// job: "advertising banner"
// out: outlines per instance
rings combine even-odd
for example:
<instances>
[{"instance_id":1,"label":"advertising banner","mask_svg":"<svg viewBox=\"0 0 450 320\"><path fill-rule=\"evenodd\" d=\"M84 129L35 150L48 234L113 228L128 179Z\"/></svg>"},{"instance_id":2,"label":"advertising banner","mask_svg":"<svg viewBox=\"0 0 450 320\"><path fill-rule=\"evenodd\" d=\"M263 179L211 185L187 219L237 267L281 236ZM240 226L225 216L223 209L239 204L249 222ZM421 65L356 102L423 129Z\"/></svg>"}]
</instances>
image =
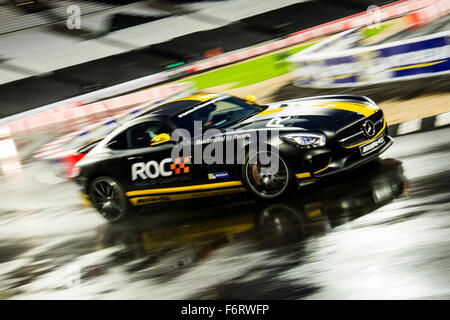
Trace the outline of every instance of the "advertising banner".
<instances>
[{"instance_id":1,"label":"advertising banner","mask_svg":"<svg viewBox=\"0 0 450 320\"><path fill-rule=\"evenodd\" d=\"M305 55L300 52L289 59L294 65L294 84L300 86L315 87L319 88L341 86L364 85L382 82L393 81L442 74L450 71L450 31L381 45L337 51L322 50Z\"/></svg>"}]
</instances>

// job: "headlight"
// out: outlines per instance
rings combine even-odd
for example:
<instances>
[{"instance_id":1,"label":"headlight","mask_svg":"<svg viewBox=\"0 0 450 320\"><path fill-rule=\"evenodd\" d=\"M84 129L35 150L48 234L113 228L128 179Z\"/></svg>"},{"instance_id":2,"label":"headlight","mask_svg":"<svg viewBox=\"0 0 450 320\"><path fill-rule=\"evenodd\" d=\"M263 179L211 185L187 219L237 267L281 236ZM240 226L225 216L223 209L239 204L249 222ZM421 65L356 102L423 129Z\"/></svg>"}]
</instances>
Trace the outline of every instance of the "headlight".
<instances>
[{"instance_id":1,"label":"headlight","mask_svg":"<svg viewBox=\"0 0 450 320\"><path fill-rule=\"evenodd\" d=\"M288 143L294 144L303 148L311 148L315 147L324 146L326 142L326 138L325 136L321 134L305 133L294 133L290 134L287 134L280 136L281 140L282 140Z\"/></svg>"}]
</instances>

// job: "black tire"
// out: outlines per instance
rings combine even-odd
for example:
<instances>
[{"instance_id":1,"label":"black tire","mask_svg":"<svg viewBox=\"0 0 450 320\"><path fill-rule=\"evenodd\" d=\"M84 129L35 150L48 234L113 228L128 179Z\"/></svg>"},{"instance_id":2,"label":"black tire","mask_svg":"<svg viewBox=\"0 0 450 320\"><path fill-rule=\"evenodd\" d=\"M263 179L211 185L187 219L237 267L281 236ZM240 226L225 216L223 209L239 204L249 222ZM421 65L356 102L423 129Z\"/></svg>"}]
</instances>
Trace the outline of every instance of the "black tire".
<instances>
[{"instance_id":1,"label":"black tire","mask_svg":"<svg viewBox=\"0 0 450 320\"><path fill-rule=\"evenodd\" d=\"M89 186L89 196L94 206L101 215L110 222L115 223L128 219L134 212L134 209L129 202L119 183L114 179L106 176L102 176L94 179Z\"/></svg>"},{"instance_id":2,"label":"black tire","mask_svg":"<svg viewBox=\"0 0 450 320\"><path fill-rule=\"evenodd\" d=\"M281 155L268 151L261 151L247 154L245 163L242 167L242 179L249 192L260 199L279 199L291 194L297 187L296 179L288 165ZM270 168L270 164L265 165L260 162L260 157L264 152L268 158L273 156L278 158L278 170L275 172L262 172L262 168Z\"/></svg>"}]
</instances>

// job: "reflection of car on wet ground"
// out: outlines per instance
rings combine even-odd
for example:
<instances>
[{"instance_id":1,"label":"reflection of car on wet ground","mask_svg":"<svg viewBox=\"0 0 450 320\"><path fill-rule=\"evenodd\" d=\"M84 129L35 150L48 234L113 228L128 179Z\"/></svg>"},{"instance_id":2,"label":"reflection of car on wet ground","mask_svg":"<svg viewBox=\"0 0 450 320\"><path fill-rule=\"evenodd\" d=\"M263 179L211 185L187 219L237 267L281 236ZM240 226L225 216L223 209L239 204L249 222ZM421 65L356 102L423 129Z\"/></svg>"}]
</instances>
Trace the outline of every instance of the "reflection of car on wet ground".
<instances>
[{"instance_id":1,"label":"reflection of car on wet ground","mask_svg":"<svg viewBox=\"0 0 450 320\"><path fill-rule=\"evenodd\" d=\"M352 169L376 158L392 144L392 139L388 134L383 112L367 97L338 95L298 99L259 106L249 99L245 100L223 94L203 94L176 100L160 106L119 127L95 145L77 165L79 172L75 179L89 199L103 216L113 222L127 218L136 206L248 191L260 198L278 198L292 191L300 184ZM183 138L188 151L177 157L173 157L173 149L182 145L174 143L180 132L183 128ZM215 129L212 135L201 135L211 129ZM198 129L193 124L201 124Z\"/></svg>"},{"instance_id":2,"label":"reflection of car on wet ground","mask_svg":"<svg viewBox=\"0 0 450 320\"><path fill-rule=\"evenodd\" d=\"M371 171L362 170L353 174L352 180L325 181L321 186L310 185L301 191L304 197L292 197L288 199L262 203L245 196L234 195L225 204L212 200L199 200L188 208L181 206L174 210L174 206L159 210L157 214L152 213L139 215L122 224L104 224L99 231L99 247L120 245L123 249L117 257L121 263L125 262L138 261L131 267L133 272L139 269L145 269L152 277L173 277L217 249L229 243L245 239L249 243L266 248L293 244L315 234L322 233L369 213L385 205L403 193L405 180L401 163L391 159L377 161L371 164Z\"/></svg>"}]
</instances>

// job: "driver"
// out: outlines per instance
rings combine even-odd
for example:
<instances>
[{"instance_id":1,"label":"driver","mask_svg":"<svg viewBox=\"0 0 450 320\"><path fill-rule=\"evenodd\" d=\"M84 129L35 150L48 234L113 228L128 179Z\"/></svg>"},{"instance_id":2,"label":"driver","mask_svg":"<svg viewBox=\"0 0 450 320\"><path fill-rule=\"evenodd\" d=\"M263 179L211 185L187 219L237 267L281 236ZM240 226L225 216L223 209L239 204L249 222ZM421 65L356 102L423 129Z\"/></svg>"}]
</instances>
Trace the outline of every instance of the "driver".
<instances>
[{"instance_id":1,"label":"driver","mask_svg":"<svg viewBox=\"0 0 450 320\"><path fill-rule=\"evenodd\" d=\"M216 110L216 106L215 104L211 104L202 108L196 112L195 111L194 117L194 121L202 121L202 125L205 127L209 126L214 123L212 122L211 117L212 113Z\"/></svg>"}]
</instances>

